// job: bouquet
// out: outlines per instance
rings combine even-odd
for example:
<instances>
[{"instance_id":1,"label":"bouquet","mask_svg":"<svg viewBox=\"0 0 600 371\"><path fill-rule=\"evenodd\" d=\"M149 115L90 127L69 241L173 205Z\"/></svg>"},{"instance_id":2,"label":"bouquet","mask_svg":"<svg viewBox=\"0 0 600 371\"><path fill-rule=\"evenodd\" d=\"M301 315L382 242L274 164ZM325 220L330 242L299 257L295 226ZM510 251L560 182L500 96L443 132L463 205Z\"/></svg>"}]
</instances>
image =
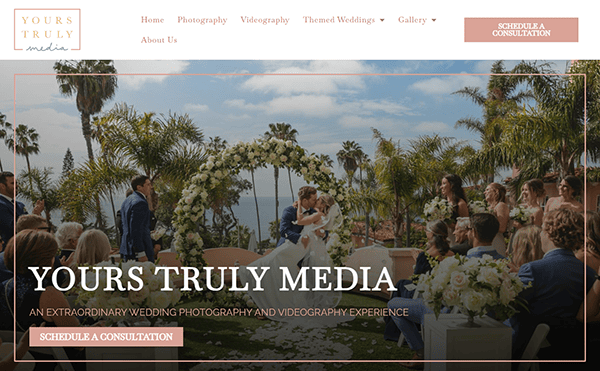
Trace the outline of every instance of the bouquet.
<instances>
[{"instance_id":1,"label":"bouquet","mask_svg":"<svg viewBox=\"0 0 600 371\"><path fill-rule=\"evenodd\" d=\"M509 214L510 218L518 222L523 225L525 225L531 223L531 218L535 211L534 209L526 207L527 206L518 205L511 210Z\"/></svg>"},{"instance_id":2,"label":"bouquet","mask_svg":"<svg viewBox=\"0 0 600 371\"><path fill-rule=\"evenodd\" d=\"M468 203L468 207L470 215L472 215L478 213L489 213L489 206L486 201L471 201Z\"/></svg>"},{"instance_id":3,"label":"bouquet","mask_svg":"<svg viewBox=\"0 0 600 371\"><path fill-rule=\"evenodd\" d=\"M114 291L104 291L107 283L107 271L103 269L98 272L92 268L88 270L85 277L87 287L91 288L98 287L91 291L84 290L81 285L75 289L74 294L78 296L77 302L81 305L88 308L114 309L143 308L157 308L161 309L173 307L181 300L181 293L179 289L175 287L171 278L169 278L169 286L174 291L161 291L165 281L164 270L158 274L154 274L156 266L151 262L141 262L129 261L118 265L123 273L119 279L123 287L127 289L129 281L134 288L140 285L128 275L130 267L135 266L142 266L142 272L140 277L143 282L143 286L141 290L137 291L129 290L120 291L117 285L113 283ZM117 267L109 262L103 262L93 267L102 267L106 266Z\"/></svg>"},{"instance_id":4,"label":"bouquet","mask_svg":"<svg viewBox=\"0 0 600 371\"><path fill-rule=\"evenodd\" d=\"M159 240L162 236L163 237L166 232L166 228L162 227L160 227L152 231L151 232L151 239L155 241Z\"/></svg>"},{"instance_id":5,"label":"bouquet","mask_svg":"<svg viewBox=\"0 0 600 371\"><path fill-rule=\"evenodd\" d=\"M438 263L434 258L430 263L434 266L431 271L420 276L416 289L423 293L424 303L433 310L437 319L443 306L449 307L458 306L461 312L472 318L476 316L482 316L493 310L499 322L509 318L516 313L519 305L526 309L525 301L517 296L525 288L516 273L509 272L508 260L494 260L487 254L482 258L468 258L460 256L449 257Z\"/></svg>"},{"instance_id":6,"label":"bouquet","mask_svg":"<svg viewBox=\"0 0 600 371\"><path fill-rule=\"evenodd\" d=\"M436 220L450 220L452 216L453 208L451 204L445 199L441 199L440 197L435 197L434 199L425 204L424 211L425 217L427 221Z\"/></svg>"}]
</instances>

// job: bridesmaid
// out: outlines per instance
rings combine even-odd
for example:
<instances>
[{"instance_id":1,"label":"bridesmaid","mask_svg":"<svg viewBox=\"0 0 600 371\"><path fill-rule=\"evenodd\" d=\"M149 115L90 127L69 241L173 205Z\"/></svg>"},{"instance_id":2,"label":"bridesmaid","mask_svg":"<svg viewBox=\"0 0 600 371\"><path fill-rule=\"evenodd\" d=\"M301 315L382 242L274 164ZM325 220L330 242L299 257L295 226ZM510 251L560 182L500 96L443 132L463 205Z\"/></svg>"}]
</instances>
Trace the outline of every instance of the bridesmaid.
<instances>
[{"instance_id":1,"label":"bridesmaid","mask_svg":"<svg viewBox=\"0 0 600 371\"><path fill-rule=\"evenodd\" d=\"M490 210L497 218L499 222L499 230L492 243L492 245L501 256L506 256L506 245L504 239L504 233L507 229L509 218L509 208L506 202L506 188L498 183L490 183L484 192L485 199L490 206Z\"/></svg>"},{"instance_id":2,"label":"bridesmaid","mask_svg":"<svg viewBox=\"0 0 600 371\"><path fill-rule=\"evenodd\" d=\"M581 194L582 184L578 177L571 175L567 175L560 183L558 188L559 196L551 198L547 202L545 211L546 213L552 210L560 208L566 208L576 212L583 213L584 209L583 205L574 198Z\"/></svg>"},{"instance_id":3,"label":"bridesmaid","mask_svg":"<svg viewBox=\"0 0 600 371\"><path fill-rule=\"evenodd\" d=\"M544 211L542 207L540 206L539 199L545 195L545 191L543 181L539 179L533 179L526 182L525 183L522 188L522 199L526 206L530 208L536 210L532 216L532 224L536 225L541 227L543 219Z\"/></svg>"},{"instance_id":4,"label":"bridesmaid","mask_svg":"<svg viewBox=\"0 0 600 371\"><path fill-rule=\"evenodd\" d=\"M455 245L455 242L453 233L456 221L458 217L470 217L466 200L466 196L462 187L462 179L457 175L453 174L449 174L443 177L440 188L442 196L446 198L449 203L453 206L453 211L451 219L453 220L452 224L448 225L449 231L450 246Z\"/></svg>"}]
</instances>

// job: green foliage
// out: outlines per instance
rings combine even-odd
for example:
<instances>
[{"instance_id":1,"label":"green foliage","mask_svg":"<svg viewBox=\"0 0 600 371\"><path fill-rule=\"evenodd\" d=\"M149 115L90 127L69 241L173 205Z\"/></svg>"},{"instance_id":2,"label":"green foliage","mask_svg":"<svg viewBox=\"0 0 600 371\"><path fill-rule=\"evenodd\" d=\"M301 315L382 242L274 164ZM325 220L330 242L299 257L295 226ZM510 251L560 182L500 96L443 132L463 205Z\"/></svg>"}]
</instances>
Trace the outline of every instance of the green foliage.
<instances>
[{"instance_id":1,"label":"green foliage","mask_svg":"<svg viewBox=\"0 0 600 371\"><path fill-rule=\"evenodd\" d=\"M281 123L271 123L269 126L269 131L265 132L263 136L265 140L274 139L291 142L293 144L297 144L297 140L296 138L298 134L297 130L292 128L291 124ZM275 215L276 219L279 219L279 197L278 192L279 170L279 166L274 165L275 194ZM294 198L294 190L292 189L291 176L291 170L288 166L289 181L292 198ZM279 231L277 229L275 241L279 240Z\"/></svg>"},{"instance_id":2,"label":"green foliage","mask_svg":"<svg viewBox=\"0 0 600 371\"><path fill-rule=\"evenodd\" d=\"M227 236L227 242L223 245L225 246L238 247L238 231L239 233L239 247L243 249L247 249L249 244L251 233L249 228L245 225L240 225L235 226L234 228L230 230Z\"/></svg>"},{"instance_id":3,"label":"green foliage","mask_svg":"<svg viewBox=\"0 0 600 371\"><path fill-rule=\"evenodd\" d=\"M385 139L377 129L373 129L374 137L377 141L376 158L374 164L375 178L380 186L379 191L374 196L374 200L381 200L377 203L379 215L394 219L394 233L396 241L396 247L400 247L401 228L403 224L403 218L407 210L412 210L413 214L420 215L424 204L438 193L440 183L443 176L449 172L459 173L461 162L473 154L473 149L462 142L457 142L452 138L436 136L422 136L410 141L407 149L402 148L399 142L395 142L391 139Z\"/></svg>"},{"instance_id":4,"label":"green foliage","mask_svg":"<svg viewBox=\"0 0 600 371\"><path fill-rule=\"evenodd\" d=\"M349 188L353 187L352 186L352 180L355 172L366 158L366 154L362 151L362 147L354 141L346 141L342 143L342 149L337 152L336 156L339 164L343 167L346 174Z\"/></svg>"},{"instance_id":5,"label":"green foliage","mask_svg":"<svg viewBox=\"0 0 600 371\"><path fill-rule=\"evenodd\" d=\"M525 77L514 74L520 72L520 64L509 72L505 69L503 61L499 60L492 64L486 92L482 92L478 87L466 87L453 93L464 96L482 107L482 120L470 117L461 119L456 122L455 127L463 127L480 135L481 153L486 151L500 141L506 125L505 118L518 109L524 102L533 97L531 90L521 89ZM469 176L474 183L481 177L485 177L487 182L492 182L497 168L505 166L501 160L496 158L488 158L488 161L478 163L476 167L469 165L464 167L465 175Z\"/></svg>"},{"instance_id":6,"label":"green foliage","mask_svg":"<svg viewBox=\"0 0 600 371\"><path fill-rule=\"evenodd\" d=\"M5 140L7 135L7 129L12 128L12 124L6 121L6 115L5 115L0 112L0 140ZM0 163L0 171L4 171L1 160Z\"/></svg>"},{"instance_id":7,"label":"green foliage","mask_svg":"<svg viewBox=\"0 0 600 371\"><path fill-rule=\"evenodd\" d=\"M69 147L68 147L63 160L62 172L61 176L64 177L68 176L73 169L75 168L73 155L72 154Z\"/></svg>"},{"instance_id":8,"label":"green foliage","mask_svg":"<svg viewBox=\"0 0 600 371\"><path fill-rule=\"evenodd\" d=\"M238 233L234 230L237 228L238 223L233 210L233 205L238 205L241 194L250 189L251 189L251 183L236 175L230 175L223 178L219 184L208 192L208 201L213 212L211 230L217 243L221 246L237 246L237 237L236 240L236 245L231 245L231 235Z\"/></svg>"},{"instance_id":9,"label":"green foliage","mask_svg":"<svg viewBox=\"0 0 600 371\"><path fill-rule=\"evenodd\" d=\"M54 69L57 73L56 77L60 93L66 97L76 96L77 109L81 114L82 129L86 143L88 154L90 160L94 158L91 141L92 133L90 123L90 116L100 112L105 102L113 98L116 92L117 86L117 73L112 60L82 60L80 61L68 60L57 61L54 65Z\"/></svg>"},{"instance_id":10,"label":"green foliage","mask_svg":"<svg viewBox=\"0 0 600 371\"><path fill-rule=\"evenodd\" d=\"M19 186L19 194L25 199L29 201L33 204L38 200L44 200L44 206L46 218L51 223L51 211L55 209L59 206L58 199L58 186L52 179L52 168L45 168L41 169L33 167L30 172L22 171L20 175L20 179L27 180Z\"/></svg>"},{"instance_id":11,"label":"green foliage","mask_svg":"<svg viewBox=\"0 0 600 371\"><path fill-rule=\"evenodd\" d=\"M115 157L124 159L128 163L138 168L153 181L162 176L170 181L181 183L181 187L194 174L205 159L203 147L203 135L187 114L181 115L170 113L166 115L157 115L151 112L138 114L134 108L125 104L117 104L114 108L98 119L94 121L94 130L104 152L109 153Z\"/></svg>"},{"instance_id":12,"label":"green foliage","mask_svg":"<svg viewBox=\"0 0 600 371\"><path fill-rule=\"evenodd\" d=\"M551 171L557 171L561 177L574 172L574 168L581 165L582 156L586 155L593 161L600 159L600 128L598 119L600 115L600 61L577 61L571 65L567 72L586 75L585 84L583 76L570 76L560 75L553 71L547 63L521 63L516 68L516 72L523 74L522 78L532 89L536 104L512 112L503 118L504 129L499 141L493 145L483 149L470 159L466 165L475 170L480 169L481 165L492 161L505 168L510 168L515 164L521 171L511 184L513 190L520 189L525 181L534 178L539 178ZM587 153L584 154L584 126L587 122ZM587 107L587 121L584 113Z\"/></svg>"},{"instance_id":13,"label":"green foliage","mask_svg":"<svg viewBox=\"0 0 600 371\"><path fill-rule=\"evenodd\" d=\"M419 248L424 249L428 241L424 229L418 230L411 226L410 235L410 244L406 244L406 234L401 235L401 241L400 246L409 246L415 248Z\"/></svg>"},{"instance_id":14,"label":"green foliage","mask_svg":"<svg viewBox=\"0 0 600 371\"><path fill-rule=\"evenodd\" d=\"M278 241L277 237L279 236L280 220L281 219L279 219L269 222L269 231L271 240L274 240L276 244Z\"/></svg>"},{"instance_id":15,"label":"green foliage","mask_svg":"<svg viewBox=\"0 0 600 371\"><path fill-rule=\"evenodd\" d=\"M114 162L109 161L104 156L93 160L89 160L71 171L68 176L61 178L58 193L58 199L60 206L63 211L63 221L74 221L84 224L88 218L92 218L98 214L96 199L107 199L113 190L123 189L131 177L136 174L136 171L127 165L122 159L118 159Z\"/></svg>"}]
</instances>

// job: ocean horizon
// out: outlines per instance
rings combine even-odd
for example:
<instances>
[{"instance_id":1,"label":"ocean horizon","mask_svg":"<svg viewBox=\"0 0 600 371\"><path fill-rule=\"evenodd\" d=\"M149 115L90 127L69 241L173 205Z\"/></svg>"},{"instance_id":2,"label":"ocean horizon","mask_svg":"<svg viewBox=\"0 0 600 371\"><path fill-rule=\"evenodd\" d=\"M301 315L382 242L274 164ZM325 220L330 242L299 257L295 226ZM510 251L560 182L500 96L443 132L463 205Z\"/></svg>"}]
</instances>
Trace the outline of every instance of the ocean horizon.
<instances>
[{"instance_id":1,"label":"ocean horizon","mask_svg":"<svg viewBox=\"0 0 600 371\"><path fill-rule=\"evenodd\" d=\"M259 239L259 224L257 218L255 200L253 196L240 196L239 204L232 207L235 218L238 219L239 223L248 227L250 231L255 231L257 240ZM264 240L269 238L269 223L275 220L275 198L270 196L257 197L259 211L261 238ZM107 217L107 224L114 227L114 221L112 207L109 201L106 201L101 204L103 210ZM279 219L284 209L293 203L290 196L284 196L279 198ZM55 210L51 212L51 220L54 225L58 226L61 224L62 214L61 210ZM125 197L115 197L115 210L119 210ZM206 222L210 224L212 214L210 210L206 212ZM26 209L31 210L30 205Z\"/></svg>"}]
</instances>

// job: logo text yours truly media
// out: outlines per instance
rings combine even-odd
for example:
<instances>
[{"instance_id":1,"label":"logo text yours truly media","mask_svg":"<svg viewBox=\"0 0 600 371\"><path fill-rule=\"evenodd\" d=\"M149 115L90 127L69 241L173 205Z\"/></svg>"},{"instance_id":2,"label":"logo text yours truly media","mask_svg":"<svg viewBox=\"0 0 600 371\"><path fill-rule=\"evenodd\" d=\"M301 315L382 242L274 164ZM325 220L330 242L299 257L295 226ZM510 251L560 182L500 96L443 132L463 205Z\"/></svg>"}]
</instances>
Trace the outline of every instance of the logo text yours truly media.
<instances>
[{"instance_id":1,"label":"logo text yours truly media","mask_svg":"<svg viewBox=\"0 0 600 371\"><path fill-rule=\"evenodd\" d=\"M81 9L14 9L14 49L21 51L44 51L42 52L81 50Z\"/></svg>"}]
</instances>

